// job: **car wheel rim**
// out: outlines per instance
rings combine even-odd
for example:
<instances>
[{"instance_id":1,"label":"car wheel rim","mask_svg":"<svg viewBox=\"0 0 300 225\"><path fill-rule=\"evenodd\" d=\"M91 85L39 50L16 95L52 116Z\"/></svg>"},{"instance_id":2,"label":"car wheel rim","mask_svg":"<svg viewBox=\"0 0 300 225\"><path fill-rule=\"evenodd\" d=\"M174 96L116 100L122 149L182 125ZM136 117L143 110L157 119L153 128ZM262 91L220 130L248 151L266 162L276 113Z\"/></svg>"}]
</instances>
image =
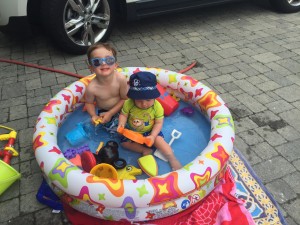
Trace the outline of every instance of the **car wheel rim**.
<instances>
[{"instance_id":1,"label":"car wheel rim","mask_svg":"<svg viewBox=\"0 0 300 225\"><path fill-rule=\"evenodd\" d=\"M64 21L64 25L67 36L76 44L82 46L88 46L101 40L107 31L110 21L110 10L109 5L107 0L68 0L64 10L64 16L63 14Z\"/></svg>"},{"instance_id":2,"label":"car wheel rim","mask_svg":"<svg viewBox=\"0 0 300 225\"><path fill-rule=\"evenodd\" d=\"M294 7L300 6L300 0L288 0L288 3L292 6L296 6Z\"/></svg>"}]
</instances>

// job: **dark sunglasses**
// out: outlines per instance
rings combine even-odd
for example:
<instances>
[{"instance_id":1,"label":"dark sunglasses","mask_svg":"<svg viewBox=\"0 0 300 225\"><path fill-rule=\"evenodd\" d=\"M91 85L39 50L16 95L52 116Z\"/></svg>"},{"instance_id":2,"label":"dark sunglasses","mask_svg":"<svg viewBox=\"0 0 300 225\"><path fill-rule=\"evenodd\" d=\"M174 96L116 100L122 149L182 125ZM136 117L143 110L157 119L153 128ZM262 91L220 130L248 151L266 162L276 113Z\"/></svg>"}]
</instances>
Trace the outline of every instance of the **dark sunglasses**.
<instances>
[{"instance_id":1,"label":"dark sunglasses","mask_svg":"<svg viewBox=\"0 0 300 225\"><path fill-rule=\"evenodd\" d=\"M115 61L115 57L111 56L107 56L109 57L101 58L93 58L90 60L93 67L98 67L102 64L105 63L110 66L114 64L116 60Z\"/></svg>"}]
</instances>

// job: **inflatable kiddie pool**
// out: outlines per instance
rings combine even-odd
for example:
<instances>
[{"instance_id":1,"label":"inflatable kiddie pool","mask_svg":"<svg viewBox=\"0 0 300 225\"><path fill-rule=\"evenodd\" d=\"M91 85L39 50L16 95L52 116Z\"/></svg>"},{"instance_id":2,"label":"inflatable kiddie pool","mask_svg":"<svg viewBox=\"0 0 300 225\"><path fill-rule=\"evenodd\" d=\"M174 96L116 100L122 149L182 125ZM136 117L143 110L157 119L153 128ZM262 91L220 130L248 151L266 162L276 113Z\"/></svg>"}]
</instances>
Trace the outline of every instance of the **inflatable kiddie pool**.
<instances>
[{"instance_id":1,"label":"inflatable kiddie pool","mask_svg":"<svg viewBox=\"0 0 300 225\"><path fill-rule=\"evenodd\" d=\"M172 94L188 102L195 108L199 109L207 118L211 124L210 140L204 150L192 161L179 170L146 179L130 180L116 180L101 178L85 172L65 158L57 143L58 130L69 114L81 105L87 85L93 77L92 75L75 82L58 93L44 108L37 121L33 138L33 146L36 158L48 184L62 200L66 204L81 212L97 218L113 220L142 221L151 220L166 217L180 212L199 202L213 190L223 176L233 148L234 128L232 117L229 110L221 98L205 85L189 76L166 70L154 68L129 67L118 70L128 78L131 74L139 70L148 71L156 74L158 82Z\"/></svg>"}]
</instances>

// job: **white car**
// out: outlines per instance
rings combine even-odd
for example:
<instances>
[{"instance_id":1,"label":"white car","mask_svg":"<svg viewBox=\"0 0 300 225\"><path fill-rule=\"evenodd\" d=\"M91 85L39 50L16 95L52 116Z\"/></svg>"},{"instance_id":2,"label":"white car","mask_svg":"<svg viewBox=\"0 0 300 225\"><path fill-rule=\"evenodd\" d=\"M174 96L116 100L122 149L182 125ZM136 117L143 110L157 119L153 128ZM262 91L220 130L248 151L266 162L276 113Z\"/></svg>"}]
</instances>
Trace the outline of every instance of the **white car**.
<instances>
[{"instance_id":1,"label":"white car","mask_svg":"<svg viewBox=\"0 0 300 225\"><path fill-rule=\"evenodd\" d=\"M9 27L15 27L21 17L27 17L30 23L39 23L44 29L61 48L68 52L76 54L83 54L91 44L101 41L106 41L109 37L113 28L114 23L116 19L135 20L146 17L172 12L187 10L192 8L219 4L227 2L232 2L235 0L0 0L0 30L5 31ZM300 11L300 0L269 0L271 4L276 10L289 13Z\"/></svg>"}]
</instances>

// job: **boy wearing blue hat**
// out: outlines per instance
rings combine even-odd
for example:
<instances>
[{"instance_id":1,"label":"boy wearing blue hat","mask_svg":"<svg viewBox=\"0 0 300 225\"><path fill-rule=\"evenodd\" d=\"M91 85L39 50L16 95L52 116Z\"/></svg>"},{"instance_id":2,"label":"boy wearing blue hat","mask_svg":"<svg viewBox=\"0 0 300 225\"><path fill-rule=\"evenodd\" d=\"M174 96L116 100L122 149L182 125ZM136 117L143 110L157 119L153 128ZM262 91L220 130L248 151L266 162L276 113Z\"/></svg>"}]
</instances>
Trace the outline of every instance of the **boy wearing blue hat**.
<instances>
[{"instance_id":1,"label":"boy wearing blue hat","mask_svg":"<svg viewBox=\"0 0 300 225\"><path fill-rule=\"evenodd\" d=\"M119 117L119 123L118 127L125 127L125 125L131 130L141 133L144 136L150 139L156 148L159 149L168 160L171 166L172 170L180 169L182 166L175 156L169 144L164 139L164 137L161 131L162 129L164 118L164 110L160 103L156 99L161 95L156 86L157 82L156 77L153 73L147 72L138 72L131 75L129 83L130 87L127 96L129 99L125 101ZM130 140L124 137L121 144L125 148L142 154L143 155L147 155L152 153L152 149L138 143L130 141Z\"/></svg>"}]
</instances>

